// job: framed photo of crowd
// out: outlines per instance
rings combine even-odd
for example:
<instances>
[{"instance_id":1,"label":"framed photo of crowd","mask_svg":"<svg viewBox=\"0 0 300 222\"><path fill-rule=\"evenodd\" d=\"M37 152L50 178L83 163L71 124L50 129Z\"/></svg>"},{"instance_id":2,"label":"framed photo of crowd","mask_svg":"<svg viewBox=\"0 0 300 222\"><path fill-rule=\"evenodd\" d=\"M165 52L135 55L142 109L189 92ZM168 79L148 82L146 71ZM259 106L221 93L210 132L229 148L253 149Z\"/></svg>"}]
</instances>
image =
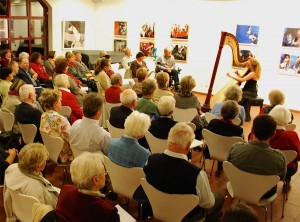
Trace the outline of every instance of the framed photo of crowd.
<instances>
[{"instance_id":1,"label":"framed photo of crowd","mask_svg":"<svg viewBox=\"0 0 300 222\"><path fill-rule=\"evenodd\" d=\"M172 50L172 55L173 55L175 60L181 62L187 62L187 56L188 48L187 44L180 43L176 43L172 42L171 44Z\"/></svg>"},{"instance_id":2,"label":"framed photo of crowd","mask_svg":"<svg viewBox=\"0 0 300 222\"><path fill-rule=\"evenodd\" d=\"M155 37L155 22L145 22L145 23L141 25L140 36L142 38L150 38L154 39Z\"/></svg>"},{"instance_id":3,"label":"framed photo of crowd","mask_svg":"<svg viewBox=\"0 0 300 222\"><path fill-rule=\"evenodd\" d=\"M116 36L127 37L127 22L125 21L115 21L114 24L114 35Z\"/></svg>"},{"instance_id":4,"label":"framed photo of crowd","mask_svg":"<svg viewBox=\"0 0 300 222\"><path fill-rule=\"evenodd\" d=\"M171 28L170 37L171 38L175 40L188 40L189 34L189 24L184 24L174 23Z\"/></svg>"},{"instance_id":5,"label":"framed photo of crowd","mask_svg":"<svg viewBox=\"0 0 300 222\"><path fill-rule=\"evenodd\" d=\"M114 51L117 52L122 52L126 49L127 45L127 40L125 39L114 39Z\"/></svg>"},{"instance_id":6,"label":"framed photo of crowd","mask_svg":"<svg viewBox=\"0 0 300 222\"><path fill-rule=\"evenodd\" d=\"M85 21L63 21L63 49L83 49L85 44Z\"/></svg>"},{"instance_id":7,"label":"framed photo of crowd","mask_svg":"<svg viewBox=\"0 0 300 222\"><path fill-rule=\"evenodd\" d=\"M238 41L239 44L252 45L256 45L258 44L259 30L259 26L249 25L237 25L236 33L236 37Z\"/></svg>"},{"instance_id":8,"label":"framed photo of crowd","mask_svg":"<svg viewBox=\"0 0 300 222\"><path fill-rule=\"evenodd\" d=\"M140 44L140 48L139 46L140 51L142 51L145 55L147 57L153 57L154 55L154 53L155 43L151 41L141 41Z\"/></svg>"}]
</instances>

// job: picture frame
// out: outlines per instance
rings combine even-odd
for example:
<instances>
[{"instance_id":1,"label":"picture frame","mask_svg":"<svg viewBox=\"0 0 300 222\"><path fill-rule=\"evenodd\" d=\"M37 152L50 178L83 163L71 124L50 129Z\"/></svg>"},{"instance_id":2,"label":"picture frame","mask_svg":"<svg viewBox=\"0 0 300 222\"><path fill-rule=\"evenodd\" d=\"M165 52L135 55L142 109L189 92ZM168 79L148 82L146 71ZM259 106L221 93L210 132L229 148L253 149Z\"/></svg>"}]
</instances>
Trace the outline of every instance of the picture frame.
<instances>
[{"instance_id":1,"label":"picture frame","mask_svg":"<svg viewBox=\"0 0 300 222\"><path fill-rule=\"evenodd\" d=\"M126 37L127 35L127 22L125 21L115 21L114 24L114 34L115 36L119 36Z\"/></svg>"},{"instance_id":2,"label":"picture frame","mask_svg":"<svg viewBox=\"0 0 300 222\"><path fill-rule=\"evenodd\" d=\"M114 39L114 51L117 52L123 52L127 47L127 40L125 39Z\"/></svg>"},{"instance_id":3,"label":"picture frame","mask_svg":"<svg viewBox=\"0 0 300 222\"><path fill-rule=\"evenodd\" d=\"M171 43L172 52L172 56L173 55L175 60L181 62L187 62L188 46L187 44L181 43L173 43L175 42Z\"/></svg>"},{"instance_id":4,"label":"picture frame","mask_svg":"<svg viewBox=\"0 0 300 222\"><path fill-rule=\"evenodd\" d=\"M0 30L6 29L6 24L5 24L7 21L7 19L0 19Z\"/></svg>"},{"instance_id":5,"label":"picture frame","mask_svg":"<svg viewBox=\"0 0 300 222\"><path fill-rule=\"evenodd\" d=\"M259 32L259 26L251 25L237 25L236 33L236 37L238 41L239 44L253 45L257 45L258 44Z\"/></svg>"},{"instance_id":6,"label":"picture frame","mask_svg":"<svg viewBox=\"0 0 300 222\"><path fill-rule=\"evenodd\" d=\"M63 21L63 49L84 49L85 43L85 21Z\"/></svg>"},{"instance_id":7,"label":"picture frame","mask_svg":"<svg viewBox=\"0 0 300 222\"><path fill-rule=\"evenodd\" d=\"M300 77L300 53L299 55L295 55L290 53L282 53L280 57L280 59L278 69L278 73L281 74L296 76Z\"/></svg>"},{"instance_id":8,"label":"picture frame","mask_svg":"<svg viewBox=\"0 0 300 222\"><path fill-rule=\"evenodd\" d=\"M189 24L185 23L185 24L174 23L171 28L170 37L171 39L178 40L188 40L189 34Z\"/></svg>"},{"instance_id":9,"label":"picture frame","mask_svg":"<svg viewBox=\"0 0 300 222\"><path fill-rule=\"evenodd\" d=\"M154 39L155 37L155 22L145 22L145 23L141 25L140 36L142 38L149 38Z\"/></svg>"},{"instance_id":10,"label":"picture frame","mask_svg":"<svg viewBox=\"0 0 300 222\"><path fill-rule=\"evenodd\" d=\"M285 28L284 31L282 42L282 46L285 47L300 48L300 28Z\"/></svg>"},{"instance_id":11,"label":"picture frame","mask_svg":"<svg viewBox=\"0 0 300 222\"><path fill-rule=\"evenodd\" d=\"M142 51L145 55L147 57L153 57L155 53L154 51L155 45L156 44L152 41L141 41L140 44L140 48L139 46L140 51Z\"/></svg>"},{"instance_id":12,"label":"picture frame","mask_svg":"<svg viewBox=\"0 0 300 222\"><path fill-rule=\"evenodd\" d=\"M246 46L240 46L239 48L239 52L240 60L245 60L249 58L255 58L257 57L257 53L255 52L257 52L256 47ZM238 66L233 64L232 67L233 68L245 68L245 66Z\"/></svg>"}]
</instances>

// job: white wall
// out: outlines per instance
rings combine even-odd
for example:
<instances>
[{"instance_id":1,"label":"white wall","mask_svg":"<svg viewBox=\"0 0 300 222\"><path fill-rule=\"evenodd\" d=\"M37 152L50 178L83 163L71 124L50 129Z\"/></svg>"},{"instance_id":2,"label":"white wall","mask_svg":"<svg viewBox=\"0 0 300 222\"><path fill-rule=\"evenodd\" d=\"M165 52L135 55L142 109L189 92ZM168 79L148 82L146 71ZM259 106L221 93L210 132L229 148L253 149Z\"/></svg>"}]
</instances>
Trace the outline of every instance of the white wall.
<instances>
[{"instance_id":1,"label":"white wall","mask_svg":"<svg viewBox=\"0 0 300 222\"><path fill-rule=\"evenodd\" d=\"M262 64L262 76L259 82L259 95L265 99L265 103L268 103L268 92L276 87L286 94L286 106L292 109L300 110L300 102L295 99L300 83L300 77L291 76L278 74L278 67L281 53L290 52L295 55L300 55L300 49L285 49L281 47L284 28L289 27L300 28L297 16L300 2L296 0L287 0L282 2L262 0L218 1L188 0L177 0L169 1L153 0L149 1L143 0L107 0L97 3L75 0L47 0L52 7L53 49L62 53L62 20L86 20L86 49L104 50L113 50L113 37L114 21L127 21L128 29L128 46L132 48L133 56L138 50L140 38L139 34L141 23L152 21L156 22L156 44L159 56L165 47L171 43L169 36L172 23L188 23L190 27L188 46L188 62L178 64L183 70L181 76L189 74L193 75L197 81L196 91L207 93L208 88L219 45L221 31L226 31L235 34L237 24L246 25L256 25L260 26L258 46L254 46L256 52L256 56ZM214 88L214 92L224 86L228 79L225 74L231 70L231 50L225 45L222 54ZM288 10L281 10L288 6ZM72 11L69 5L72 4Z\"/></svg>"}]
</instances>

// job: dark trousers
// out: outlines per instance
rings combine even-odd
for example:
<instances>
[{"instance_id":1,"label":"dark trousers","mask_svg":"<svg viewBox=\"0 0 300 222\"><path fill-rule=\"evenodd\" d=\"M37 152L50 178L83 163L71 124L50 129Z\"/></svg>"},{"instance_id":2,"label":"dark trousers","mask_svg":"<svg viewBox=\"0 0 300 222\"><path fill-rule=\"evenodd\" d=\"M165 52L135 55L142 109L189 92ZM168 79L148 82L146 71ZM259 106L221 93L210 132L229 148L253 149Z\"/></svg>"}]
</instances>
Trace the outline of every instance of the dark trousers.
<instances>
[{"instance_id":1,"label":"dark trousers","mask_svg":"<svg viewBox=\"0 0 300 222\"><path fill-rule=\"evenodd\" d=\"M180 84L179 83L178 71L174 69L169 73L168 71L168 73L170 76L170 81L174 80L174 84L175 86ZM171 82L170 82L169 86L170 85L173 83Z\"/></svg>"}]
</instances>

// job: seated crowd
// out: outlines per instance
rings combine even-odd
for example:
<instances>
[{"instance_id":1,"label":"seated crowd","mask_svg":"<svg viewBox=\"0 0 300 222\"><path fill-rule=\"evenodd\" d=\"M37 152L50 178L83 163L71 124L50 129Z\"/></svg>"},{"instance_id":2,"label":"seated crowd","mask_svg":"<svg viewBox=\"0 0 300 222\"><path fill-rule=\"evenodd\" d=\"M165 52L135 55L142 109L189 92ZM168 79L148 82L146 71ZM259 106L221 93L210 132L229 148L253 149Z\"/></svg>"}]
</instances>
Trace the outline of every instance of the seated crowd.
<instances>
[{"instance_id":1,"label":"seated crowd","mask_svg":"<svg viewBox=\"0 0 300 222\"><path fill-rule=\"evenodd\" d=\"M199 197L199 204L183 220L192 221L205 217L207 222L221 220L224 196L211 190L210 182L205 171L189 161L187 157L194 139L202 139L202 131L204 127L217 134L225 136L236 136L244 138L242 126L245 118L245 112L242 106L238 105L242 93L239 87L233 86L225 92L225 100L214 105L211 112L220 117L205 124L202 115L200 101L192 91L197 84L192 75L183 76L180 81L169 49L165 48L163 57L158 58L156 79L149 78L143 52L137 53L136 60L132 61L129 49L125 51L125 56L122 62L122 67L132 70L132 76L137 82L124 87L122 75L112 70L109 56L103 55L97 62L94 79L89 79L90 69L81 61L82 57L79 52L71 53L56 58L53 51L43 67L40 53L33 53L29 59L28 53L20 53L19 64L15 62L8 63L8 67L0 69L0 91L2 100L1 111L15 114L13 133L20 137L18 123L35 125L38 129L33 143L28 144L19 149L15 147L0 147L0 184L4 184L4 205L7 219L15 219L9 190L36 197L42 204L50 205L55 212L59 221L120 221L117 208L105 199L105 193L100 192L108 179L106 176L103 155L107 156L115 163L124 167L138 167L143 168L146 180L157 189L165 193L178 194L193 194ZM243 171L265 175L277 175L290 181L297 170L300 157L300 143L296 132L285 129L285 125L292 121L291 112L282 105L284 100L262 111L253 121L252 131L248 142L234 144L228 155L228 160ZM41 137L45 134L60 137L64 142L58 158L58 163L69 163L73 185L65 185L60 189L54 186L43 176L49 155ZM173 119L173 113L176 108L195 108L197 112L192 121L196 126L195 131L187 124ZM147 130L156 137L165 140L167 145L163 153L152 154L145 136ZM124 129L124 136L114 139L103 123L105 117L114 128ZM135 192L134 199L146 201L149 208L147 216L151 216L151 208L148 198L140 185ZM286 167L285 156L280 150L296 150L297 158ZM62 106L68 106L72 109L69 117L60 114ZM109 111L109 118L104 114L107 103L116 104ZM229 221L232 215L233 208L224 215L224 221ZM80 150L82 154L75 158L72 151L73 148ZM240 126L234 125L232 120L237 117L241 119ZM276 186L263 196L268 197L276 192ZM217 177L222 170L222 162L218 162ZM170 91L170 79L175 81L175 88ZM238 206L251 213L249 209ZM209 157L208 148L205 155Z\"/></svg>"}]
</instances>

